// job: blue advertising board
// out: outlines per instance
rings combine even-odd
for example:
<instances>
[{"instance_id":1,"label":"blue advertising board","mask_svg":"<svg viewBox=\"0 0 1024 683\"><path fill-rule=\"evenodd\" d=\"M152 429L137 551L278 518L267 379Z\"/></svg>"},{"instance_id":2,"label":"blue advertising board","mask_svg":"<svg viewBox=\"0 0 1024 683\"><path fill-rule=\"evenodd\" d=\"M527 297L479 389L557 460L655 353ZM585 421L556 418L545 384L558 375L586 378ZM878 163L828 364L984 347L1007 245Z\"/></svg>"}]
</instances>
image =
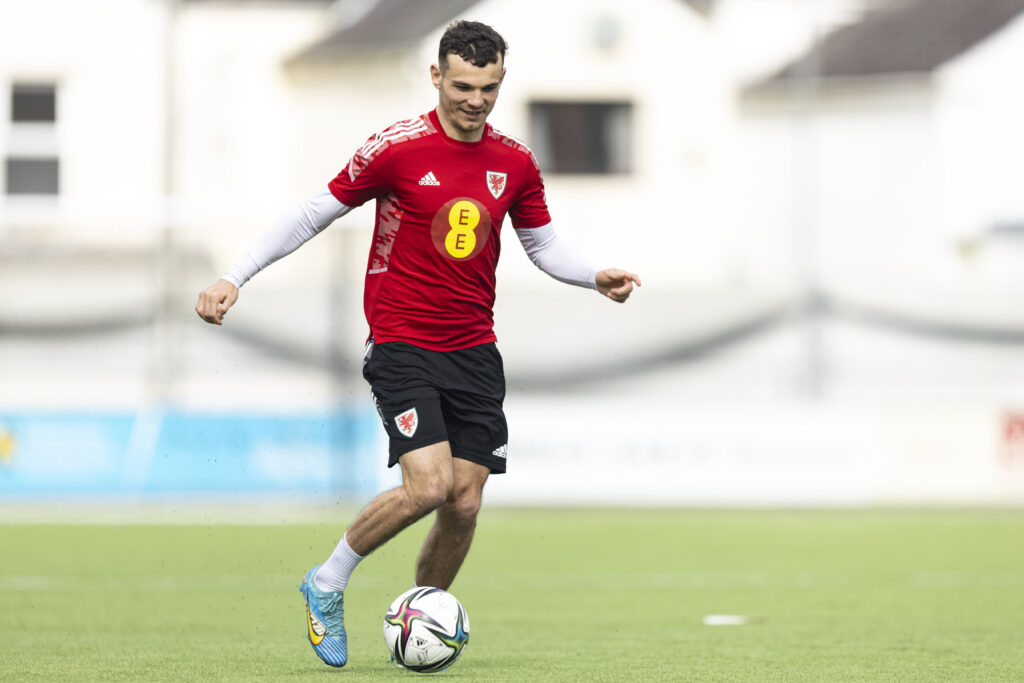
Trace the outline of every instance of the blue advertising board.
<instances>
[{"instance_id":1,"label":"blue advertising board","mask_svg":"<svg viewBox=\"0 0 1024 683\"><path fill-rule=\"evenodd\" d=\"M301 493L350 496L376 491L381 460L378 451L379 420L373 411L291 415L209 414L169 411L148 411L137 413L0 413L0 494L185 493Z\"/></svg>"}]
</instances>

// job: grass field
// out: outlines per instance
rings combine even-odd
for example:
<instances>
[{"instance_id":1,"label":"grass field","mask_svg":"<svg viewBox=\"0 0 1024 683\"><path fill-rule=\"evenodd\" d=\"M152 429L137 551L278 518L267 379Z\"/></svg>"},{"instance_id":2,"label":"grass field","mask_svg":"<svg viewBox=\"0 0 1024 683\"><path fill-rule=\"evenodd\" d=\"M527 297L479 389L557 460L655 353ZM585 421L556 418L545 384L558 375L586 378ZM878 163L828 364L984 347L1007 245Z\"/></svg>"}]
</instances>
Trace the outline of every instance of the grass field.
<instances>
[{"instance_id":1,"label":"grass field","mask_svg":"<svg viewBox=\"0 0 1024 683\"><path fill-rule=\"evenodd\" d=\"M1024 681L1024 510L716 511L670 510L544 510L488 509L483 513L476 544L452 591L464 602L471 619L471 640L464 656L443 678L494 681ZM388 663L381 635L382 614L393 597L411 585L411 563L426 527L418 524L362 564L345 596L351 660L342 671L322 666L305 641L303 606L297 588L303 573L331 550L341 529L338 525L106 525L0 524L0 680L248 681L407 680L418 675L397 670ZM752 622L741 626L706 626L704 615L746 614Z\"/></svg>"}]
</instances>

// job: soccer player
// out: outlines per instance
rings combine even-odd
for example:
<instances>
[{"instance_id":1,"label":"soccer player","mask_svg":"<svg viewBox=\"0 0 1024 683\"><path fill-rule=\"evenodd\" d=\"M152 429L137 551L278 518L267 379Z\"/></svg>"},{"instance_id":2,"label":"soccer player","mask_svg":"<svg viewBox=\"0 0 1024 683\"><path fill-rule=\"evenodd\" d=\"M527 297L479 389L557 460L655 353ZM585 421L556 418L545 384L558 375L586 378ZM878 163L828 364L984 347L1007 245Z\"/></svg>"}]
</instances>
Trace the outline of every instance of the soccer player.
<instances>
[{"instance_id":1,"label":"soccer player","mask_svg":"<svg viewBox=\"0 0 1024 683\"><path fill-rule=\"evenodd\" d=\"M220 325L244 283L266 266L296 249L353 208L376 200L375 232L365 275L364 306L370 330L362 367L389 439L389 466L400 465L402 485L377 496L352 522L327 560L307 572L300 588L306 600L308 637L316 653L329 665L339 667L347 662L347 643L343 620L343 592L358 562L409 525L435 510L437 515L420 551L415 570L416 585L449 588L469 550L486 479L507 469L507 423L502 409L506 385L492 324L500 230L507 214L528 256L542 271L563 282L590 289L623 303L640 282L637 274L614 268L599 271L556 235L549 215L537 162L526 145L487 124L504 76L505 41L493 28L477 22L457 21L441 37L437 64L430 67L431 79L440 96L436 110L396 124L371 137L331 182L265 235L221 278L199 295L196 311L204 321Z\"/></svg>"}]
</instances>

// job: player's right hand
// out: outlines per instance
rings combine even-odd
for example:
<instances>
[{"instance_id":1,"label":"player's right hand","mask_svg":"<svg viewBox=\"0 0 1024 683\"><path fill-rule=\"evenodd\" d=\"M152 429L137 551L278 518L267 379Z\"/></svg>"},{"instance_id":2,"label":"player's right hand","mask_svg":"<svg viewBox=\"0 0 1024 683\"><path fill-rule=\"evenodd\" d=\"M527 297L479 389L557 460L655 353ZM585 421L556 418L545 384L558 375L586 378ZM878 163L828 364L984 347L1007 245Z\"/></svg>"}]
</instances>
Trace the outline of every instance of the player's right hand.
<instances>
[{"instance_id":1,"label":"player's right hand","mask_svg":"<svg viewBox=\"0 0 1024 683\"><path fill-rule=\"evenodd\" d=\"M200 293L195 309L197 313L204 321L213 324L222 325L224 317L230 307L234 304L238 297L238 288L233 284L221 278Z\"/></svg>"}]
</instances>

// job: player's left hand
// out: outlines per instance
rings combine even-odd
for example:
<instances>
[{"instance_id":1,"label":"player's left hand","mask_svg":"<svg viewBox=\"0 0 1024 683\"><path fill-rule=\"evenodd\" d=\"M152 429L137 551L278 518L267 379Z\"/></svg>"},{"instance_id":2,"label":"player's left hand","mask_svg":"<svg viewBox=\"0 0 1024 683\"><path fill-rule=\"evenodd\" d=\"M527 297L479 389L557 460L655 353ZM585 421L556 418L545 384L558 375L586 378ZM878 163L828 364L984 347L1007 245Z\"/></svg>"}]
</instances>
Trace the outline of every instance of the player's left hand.
<instances>
[{"instance_id":1,"label":"player's left hand","mask_svg":"<svg viewBox=\"0 0 1024 683\"><path fill-rule=\"evenodd\" d=\"M641 281L636 274L617 268L608 268L597 273L595 280L599 292L605 296L619 303L625 302L631 294L635 285L641 286Z\"/></svg>"}]
</instances>

